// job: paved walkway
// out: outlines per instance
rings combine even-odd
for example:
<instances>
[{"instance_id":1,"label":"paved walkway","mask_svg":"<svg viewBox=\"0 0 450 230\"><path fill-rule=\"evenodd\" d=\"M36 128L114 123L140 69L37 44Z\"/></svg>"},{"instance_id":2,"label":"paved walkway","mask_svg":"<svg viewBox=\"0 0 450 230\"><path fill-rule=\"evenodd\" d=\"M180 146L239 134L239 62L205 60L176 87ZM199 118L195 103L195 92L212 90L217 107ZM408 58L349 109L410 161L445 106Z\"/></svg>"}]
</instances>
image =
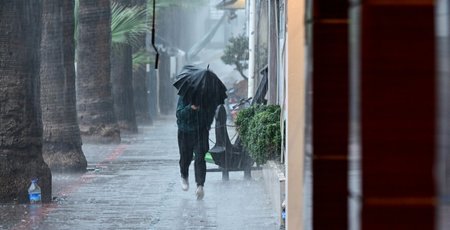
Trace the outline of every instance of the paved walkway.
<instances>
[{"instance_id":1,"label":"paved walkway","mask_svg":"<svg viewBox=\"0 0 450 230\"><path fill-rule=\"evenodd\" d=\"M243 180L243 172L231 172L229 181L223 183L220 172L207 172L204 201L196 201L194 187L186 192L182 191L179 183L178 154L175 122L171 116L157 120L152 126L140 127L140 134L125 136L121 145L93 145L85 144L83 148L89 163L89 171L84 174L53 174L53 189L54 203L44 205L0 205L0 229L91 229L159 229L163 230L192 229L279 229L276 223L276 215L272 209L262 181L261 172L253 171L251 180ZM195 185L192 163L190 184ZM217 166L208 163L208 168Z\"/></svg>"}]
</instances>

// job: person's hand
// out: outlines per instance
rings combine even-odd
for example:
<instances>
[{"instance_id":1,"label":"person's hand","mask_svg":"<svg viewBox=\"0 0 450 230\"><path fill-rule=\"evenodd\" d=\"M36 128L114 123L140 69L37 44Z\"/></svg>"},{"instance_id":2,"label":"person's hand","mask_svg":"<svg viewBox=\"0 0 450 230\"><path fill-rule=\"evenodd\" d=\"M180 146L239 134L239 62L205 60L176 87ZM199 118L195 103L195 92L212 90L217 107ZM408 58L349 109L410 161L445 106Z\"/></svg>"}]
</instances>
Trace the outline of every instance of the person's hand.
<instances>
[{"instance_id":1,"label":"person's hand","mask_svg":"<svg viewBox=\"0 0 450 230\"><path fill-rule=\"evenodd\" d=\"M199 106L193 105L191 105L191 109L194 110L198 110L199 108Z\"/></svg>"}]
</instances>

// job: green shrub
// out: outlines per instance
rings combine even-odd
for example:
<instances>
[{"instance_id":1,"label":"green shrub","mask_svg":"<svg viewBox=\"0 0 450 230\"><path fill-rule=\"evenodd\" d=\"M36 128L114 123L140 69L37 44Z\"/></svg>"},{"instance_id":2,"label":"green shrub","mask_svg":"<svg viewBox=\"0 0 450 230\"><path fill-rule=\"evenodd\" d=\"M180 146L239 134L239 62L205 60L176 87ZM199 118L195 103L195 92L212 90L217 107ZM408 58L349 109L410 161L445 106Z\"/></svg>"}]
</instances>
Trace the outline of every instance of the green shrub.
<instances>
[{"instance_id":1,"label":"green shrub","mask_svg":"<svg viewBox=\"0 0 450 230\"><path fill-rule=\"evenodd\" d=\"M281 109L279 105L255 105L248 108L244 109L239 112L236 121L237 129L244 146L248 151L253 159L259 164L263 164L267 162L267 160L279 160L281 149L280 113Z\"/></svg>"}]
</instances>

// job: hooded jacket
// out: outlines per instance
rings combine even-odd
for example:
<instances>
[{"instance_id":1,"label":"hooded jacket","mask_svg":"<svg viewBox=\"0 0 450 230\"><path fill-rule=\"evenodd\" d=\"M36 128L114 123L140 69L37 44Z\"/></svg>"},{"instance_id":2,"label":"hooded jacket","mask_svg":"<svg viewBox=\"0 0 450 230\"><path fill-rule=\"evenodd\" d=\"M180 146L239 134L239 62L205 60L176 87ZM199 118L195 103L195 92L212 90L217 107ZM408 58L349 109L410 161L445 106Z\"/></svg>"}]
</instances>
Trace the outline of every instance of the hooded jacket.
<instances>
[{"instance_id":1,"label":"hooded jacket","mask_svg":"<svg viewBox=\"0 0 450 230\"><path fill-rule=\"evenodd\" d=\"M191 109L191 103L187 102L184 98L180 96L178 100L176 113L178 129L184 132L192 132L209 131L211 125L213 121L215 114L215 108L200 107L196 110Z\"/></svg>"}]
</instances>

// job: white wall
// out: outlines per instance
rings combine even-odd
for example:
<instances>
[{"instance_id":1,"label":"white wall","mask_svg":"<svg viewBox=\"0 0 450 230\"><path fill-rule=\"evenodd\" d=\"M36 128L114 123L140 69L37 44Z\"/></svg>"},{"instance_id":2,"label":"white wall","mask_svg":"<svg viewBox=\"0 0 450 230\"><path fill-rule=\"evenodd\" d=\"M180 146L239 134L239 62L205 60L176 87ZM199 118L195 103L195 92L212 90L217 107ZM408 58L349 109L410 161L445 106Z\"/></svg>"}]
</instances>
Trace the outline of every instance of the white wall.
<instances>
[{"instance_id":1,"label":"white wall","mask_svg":"<svg viewBox=\"0 0 450 230\"><path fill-rule=\"evenodd\" d=\"M287 29L286 38L287 43L286 50L287 96L286 100L287 116L287 133L286 170L287 174L286 191L287 204L286 209L287 213L286 226L287 230L296 229L303 229L303 218L304 214L303 205L303 183L304 155L305 111L305 87L306 83L305 72L305 27L304 23L305 7L305 0L287 0L286 10L287 8Z\"/></svg>"}]
</instances>

